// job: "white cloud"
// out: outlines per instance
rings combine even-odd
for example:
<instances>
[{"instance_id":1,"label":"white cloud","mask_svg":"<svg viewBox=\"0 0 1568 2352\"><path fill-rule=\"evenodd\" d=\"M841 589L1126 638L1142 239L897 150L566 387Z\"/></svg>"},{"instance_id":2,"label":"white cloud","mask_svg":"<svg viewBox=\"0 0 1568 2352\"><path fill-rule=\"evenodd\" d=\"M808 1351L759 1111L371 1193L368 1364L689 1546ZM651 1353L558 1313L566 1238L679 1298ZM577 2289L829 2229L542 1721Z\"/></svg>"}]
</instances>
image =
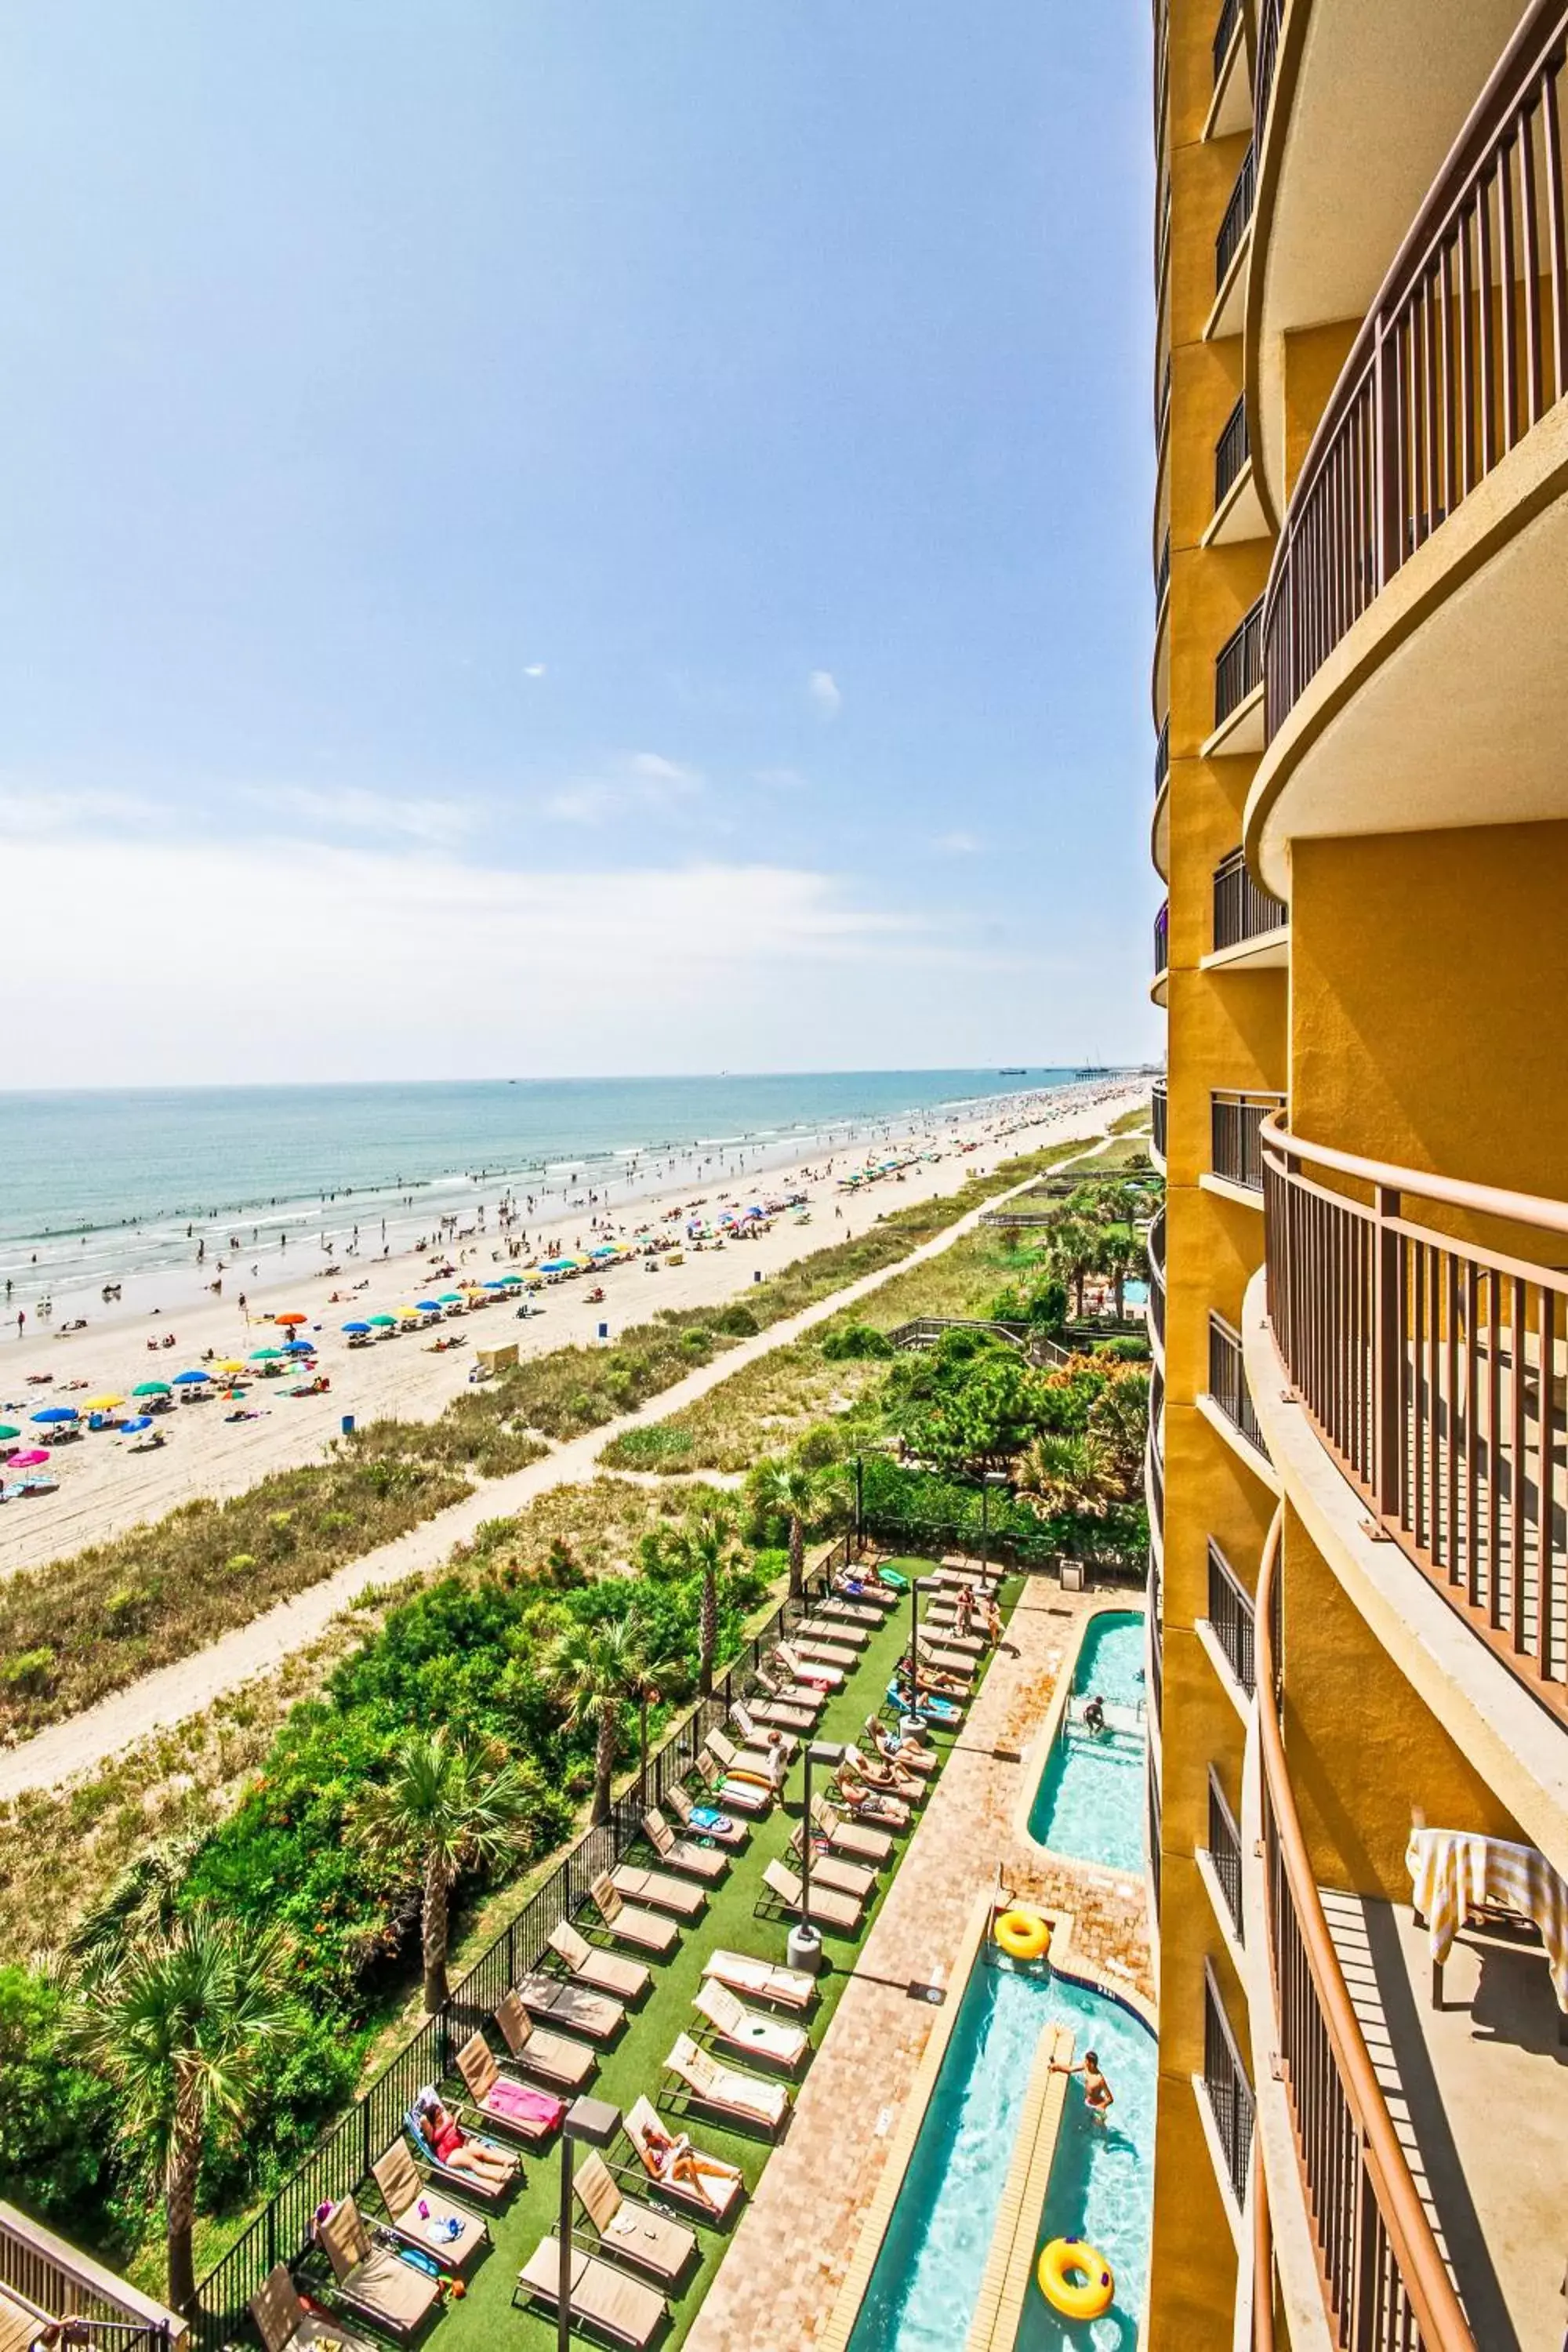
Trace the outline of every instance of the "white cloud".
<instances>
[{"instance_id":1,"label":"white cloud","mask_svg":"<svg viewBox=\"0 0 1568 2352\"><path fill-rule=\"evenodd\" d=\"M983 845L977 835L961 829L950 831L935 837L932 845L944 854L966 856L978 854Z\"/></svg>"},{"instance_id":2,"label":"white cloud","mask_svg":"<svg viewBox=\"0 0 1568 2352\"><path fill-rule=\"evenodd\" d=\"M474 813L465 803L443 798L395 796L360 787L276 786L245 788L244 800L275 820L286 817L306 830L342 831L403 837L426 843L454 843L471 829Z\"/></svg>"},{"instance_id":3,"label":"white cloud","mask_svg":"<svg viewBox=\"0 0 1568 2352\"><path fill-rule=\"evenodd\" d=\"M147 830L162 822L163 811L160 802L142 795L112 791L47 787L32 788L20 782L0 785L0 828L8 841L96 831Z\"/></svg>"},{"instance_id":4,"label":"white cloud","mask_svg":"<svg viewBox=\"0 0 1568 2352\"><path fill-rule=\"evenodd\" d=\"M701 791L704 780L700 772L654 752L642 751L618 757L600 773L566 784L547 794L541 804L543 814L558 822L598 826L633 813L663 812L689 803Z\"/></svg>"},{"instance_id":5,"label":"white cloud","mask_svg":"<svg viewBox=\"0 0 1568 2352\"><path fill-rule=\"evenodd\" d=\"M818 712L826 719L835 719L841 709L843 698L833 674L826 669L816 669L809 674L806 689L808 697Z\"/></svg>"},{"instance_id":6,"label":"white cloud","mask_svg":"<svg viewBox=\"0 0 1568 2352\"><path fill-rule=\"evenodd\" d=\"M523 675L530 679L539 679L544 677L547 673L546 667L542 662L524 666Z\"/></svg>"}]
</instances>

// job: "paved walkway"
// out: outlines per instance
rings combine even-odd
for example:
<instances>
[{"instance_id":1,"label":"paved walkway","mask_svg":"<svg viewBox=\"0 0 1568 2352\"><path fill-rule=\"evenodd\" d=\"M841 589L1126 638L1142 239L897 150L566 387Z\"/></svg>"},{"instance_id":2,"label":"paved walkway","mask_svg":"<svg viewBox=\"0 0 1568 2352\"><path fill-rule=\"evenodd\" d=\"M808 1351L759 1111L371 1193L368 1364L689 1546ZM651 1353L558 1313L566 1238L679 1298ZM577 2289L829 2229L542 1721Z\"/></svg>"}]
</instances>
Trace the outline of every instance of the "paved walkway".
<instances>
[{"instance_id":1,"label":"paved walkway","mask_svg":"<svg viewBox=\"0 0 1568 2352\"><path fill-rule=\"evenodd\" d=\"M734 2244L687 2338L686 2352L769 2352L811 2347L826 2326L939 2011L907 1996L910 1982L946 1983L974 1903L1002 1864L1008 1888L1075 1914L1074 1951L1152 2000L1142 1885L1065 1867L1043 1868L1012 1830L1024 1767L1019 1760L1041 1727L1079 1621L1097 1596L1065 1596L1043 1579L1030 1581L1009 1625L1008 1645L994 1663L800 2092L791 2126L738 2228Z\"/></svg>"},{"instance_id":2,"label":"paved walkway","mask_svg":"<svg viewBox=\"0 0 1568 2352\"><path fill-rule=\"evenodd\" d=\"M485 1520L513 1516L547 1491L593 1477L597 1455L623 1430L664 1418L700 1399L734 1373L799 1337L896 1276L941 1255L1026 1184L993 1196L901 1260L844 1287L699 1368L641 1408L552 1450L548 1455L507 1477L482 1483L466 1499L193 1654L152 1673L125 1689L0 1755L0 1801L31 1789L56 1786L97 1766L146 1735L186 1719L258 1675L276 1670L287 1657L319 1636L329 1622L359 1593L437 1569ZM1113 1103L1092 1113L1095 1139L1123 1106Z\"/></svg>"}]
</instances>

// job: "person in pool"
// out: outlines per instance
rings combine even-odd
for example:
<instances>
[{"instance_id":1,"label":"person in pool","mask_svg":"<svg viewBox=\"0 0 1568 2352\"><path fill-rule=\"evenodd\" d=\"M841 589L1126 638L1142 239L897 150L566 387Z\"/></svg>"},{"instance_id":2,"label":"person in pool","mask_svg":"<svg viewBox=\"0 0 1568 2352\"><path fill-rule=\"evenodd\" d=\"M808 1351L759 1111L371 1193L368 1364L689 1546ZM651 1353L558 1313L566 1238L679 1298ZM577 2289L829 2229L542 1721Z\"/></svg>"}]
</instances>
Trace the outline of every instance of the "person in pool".
<instances>
[{"instance_id":1,"label":"person in pool","mask_svg":"<svg viewBox=\"0 0 1568 2352\"><path fill-rule=\"evenodd\" d=\"M1049 2072L1081 2076L1084 2102L1091 2116L1104 2123L1114 2102L1114 2095L1102 2072L1095 2051L1088 2050L1081 2063L1075 2066L1067 2066L1053 2061Z\"/></svg>"},{"instance_id":2,"label":"person in pool","mask_svg":"<svg viewBox=\"0 0 1568 2352\"><path fill-rule=\"evenodd\" d=\"M1098 1735L1105 1731L1107 1725L1103 1701L1098 1693L1091 1693L1086 1702L1083 1717L1084 1725L1091 1734Z\"/></svg>"}]
</instances>

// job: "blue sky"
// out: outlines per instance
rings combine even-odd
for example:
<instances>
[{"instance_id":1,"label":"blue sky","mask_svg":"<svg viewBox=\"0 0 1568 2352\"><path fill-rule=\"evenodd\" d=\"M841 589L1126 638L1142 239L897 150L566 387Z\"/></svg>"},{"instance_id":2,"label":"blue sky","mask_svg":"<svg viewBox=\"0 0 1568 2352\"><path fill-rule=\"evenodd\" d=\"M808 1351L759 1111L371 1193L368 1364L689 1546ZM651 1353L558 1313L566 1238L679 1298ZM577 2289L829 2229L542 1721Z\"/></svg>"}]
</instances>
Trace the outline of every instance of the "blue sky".
<instances>
[{"instance_id":1,"label":"blue sky","mask_svg":"<svg viewBox=\"0 0 1568 2352\"><path fill-rule=\"evenodd\" d=\"M1147 988L1151 432L1147 7L1033 0L53 0L10 14L0 77L0 989L10 1010L54 1006L47 1076L68 1083L1123 1059L1156 1049Z\"/></svg>"}]
</instances>

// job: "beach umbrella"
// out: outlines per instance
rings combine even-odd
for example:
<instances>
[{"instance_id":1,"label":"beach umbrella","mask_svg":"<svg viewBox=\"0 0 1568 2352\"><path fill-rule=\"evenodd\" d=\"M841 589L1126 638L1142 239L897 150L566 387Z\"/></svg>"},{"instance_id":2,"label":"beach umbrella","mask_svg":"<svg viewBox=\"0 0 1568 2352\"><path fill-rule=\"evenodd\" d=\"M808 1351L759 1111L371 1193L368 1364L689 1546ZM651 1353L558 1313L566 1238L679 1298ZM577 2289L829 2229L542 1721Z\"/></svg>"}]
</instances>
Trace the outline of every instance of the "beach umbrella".
<instances>
[{"instance_id":1,"label":"beach umbrella","mask_svg":"<svg viewBox=\"0 0 1568 2352\"><path fill-rule=\"evenodd\" d=\"M342 1327L344 1333L353 1336L360 1336L368 1335L371 1328L368 1322L362 1320L347 1322Z\"/></svg>"},{"instance_id":2,"label":"beach umbrella","mask_svg":"<svg viewBox=\"0 0 1568 2352\"><path fill-rule=\"evenodd\" d=\"M453 1304L464 1304L461 1295L456 1291L440 1294L439 1303L444 1306Z\"/></svg>"},{"instance_id":3,"label":"beach umbrella","mask_svg":"<svg viewBox=\"0 0 1568 2352\"><path fill-rule=\"evenodd\" d=\"M483 1287L487 1290L495 1291L504 1289L507 1286L504 1280L497 1278L485 1281Z\"/></svg>"},{"instance_id":4,"label":"beach umbrella","mask_svg":"<svg viewBox=\"0 0 1568 2352\"><path fill-rule=\"evenodd\" d=\"M574 1270L575 1262L570 1258L559 1258L542 1262L540 1271L546 1274L570 1271Z\"/></svg>"},{"instance_id":5,"label":"beach umbrella","mask_svg":"<svg viewBox=\"0 0 1568 2352\"><path fill-rule=\"evenodd\" d=\"M420 1310L416 1307L407 1306L401 1306L395 1311L399 1319L416 1320L419 1318Z\"/></svg>"},{"instance_id":6,"label":"beach umbrella","mask_svg":"<svg viewBox=\"0 0 1568 2352\"><path fill-rule=\"evenodd\" d=\"M287 1355L312 1355L318 1352L313 1343L299 1339L294 1339L286 1343L283 1352Z\"/></svg>"},{"instance_id":7,"label":"beach umbrella","mask_svg":"<svg viewBox=\"0 0 1568 2352\"><path fill-rule=\"evenodd\" d=\"M21 1435L21 1432L16 1426L6 1424L0 1424L0 1443L6 1443L14 1441Z\"/></svg>"},{"instance_id":8,"label":"beach umbrella","mask_svg":"<svg viewBox=\"0 0 1568 2352\"><path fill-rule=\"evenodd\" d=\"M121 1396L114 1394L107 1394L102 1396L84 1400L83 1410L93 1412L108 1411L119 1406L124 1401Z\"/></svg>"},{"instance_id":9,"label":"beach umbrella","mask_svg":"<svg viewBox=\"0 0 1568 2352\"><path fill-rule=\"evenodd\" d=\"M500 1278L500 1286L508 1287L521 1285L522 1277L519 1273L510 1272Z\"/></svg>"},{"instance_id":10,"label":"beach umbrella","mask_svg":"<svg viewBox=\"0 0 1568 2352\"><path fill-rule=\"evenodd\" d=\"M426 1299L416 1302L417 1310L423 1314L437 1313L440 1312L440 1301ZM355 1327L344 1327L350 1328Z\"/></svg>"},{"instance_id":11,"label":"beach umbrella","mask_svg":"<svg viewBox=\"0 0 1568 2352\"><path fill-rule=\"evenodd\" d=\"M210 1382L211 1375L204 1370L192 1369L181 1372L174 1377L174 1385L187 1386L205 1385Z\"/></svg>"},{"instance_id":12,"label":"beach umbrella","mask_svg":"<svg viewBox=\"0 0 1568 2352\"><path fill-rule=\"evenodd\" d=\"M395 1325L396 1318L390 1313L379 1313L367 1318L370 1325L375 1328L392 1328Z\"/></svg>"},{"instance_id":13,"label":"beach umbrella","mask_svg":"<svg viewBox=\"0 0 1568 2352\"><path fill-rule=\"evenodd\" d=\"M245 1368L239 1360L226 1360L215 1365L215 1370L221 1374L231 1375L238 1373Z\"/></svg>"},{"instance_id":14,"label":"beach umbrella","mask_svg":"<svg viewBox=\"0 0 1568 2352\"><path fill-rule=\"evenodd\" d=\"M61 1405L54 1405L37 1411L30 1418L35 1424L63 1424L75 1423L79 1418L78 1409Z\"/></svg>"},{"instance_id":15,"label":"beach umbrella","mask_svg":"<svg viewBox=\"0 0 1568 2352\"><path fill-rule=\"evenodd\" d=\"M6 1466L12 1469L22 1469L45 1466L50 1463L50 1454L46 1449L33 1448L14 1454Z\"/></svg>"},{"instance_id":16,"label":"beach umbrella","mask_svg":"<svg viewBox=\"0 0 1568 2352\"><path fill-rule=\"evenodd\" d=\"M589 1254L591 1258L597 1262L616 1257L620 1255L618 1247L615 1245L601 1245L592 1250Z\"/></svg>"},{"instance_id":17,"label":"beach umbrella","mask_svg":"<svg viewBox=\"0 0 1568 2352\"><path fill-rule=\"evenodd\" d=\"M263 1362L280 1360L284 1351L278 1348L264 1348L252 1353L248 1360L252 1362Z\"/></svg>"},{"instance_id":18,"label":"beach umbrella","mask_svg":"<svg viewBox=\"0 0 1568 2352\"><path fill-rule=\"evenodd\" d=\"M132 1392L133 1397L166 1396L169 1392L169 1386L167 1382L149 1380L137 1384Z\"/></svg>"},{"instance_id":19,"label":"beach umbrella","mask_svg":"<svg viewBox=\"0 0 1568 2352\"><path fill-rule=\"evenodd\" d=\"M152 1416L139 1415L128 1419L122 1426L122 1433L138 1433L153 1427Z\"/></svg>"},{"instance_id":20,"label":"beach umbrella","mask_svg":"<svg viewBox=\"0 0 1568 2352\"><path fill-rule=\"evenodd\" d=\"M276 1324L281 1326L295 1326L303 1325L308 1319L306 1315L298 1311L287 1311L277 1315L272 1318Z\"/></svg>"}]
</instances>

